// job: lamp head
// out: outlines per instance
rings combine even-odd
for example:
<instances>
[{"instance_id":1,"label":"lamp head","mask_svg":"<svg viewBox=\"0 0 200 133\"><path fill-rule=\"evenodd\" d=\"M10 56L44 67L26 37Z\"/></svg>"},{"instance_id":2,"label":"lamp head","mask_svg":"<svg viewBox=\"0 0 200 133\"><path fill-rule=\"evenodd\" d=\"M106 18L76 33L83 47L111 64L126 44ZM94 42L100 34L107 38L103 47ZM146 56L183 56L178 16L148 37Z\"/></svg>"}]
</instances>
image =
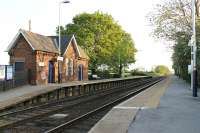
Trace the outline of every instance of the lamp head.
<instances>
[{"instance_id":1,"label":"lamp head","mask_svg":"<svg viewBox=\"0 0 200 133\"><path fill-rule=\"evenodd\" d=\"M60 3L70 3L70 1L69 0L65 0Z\"/></svg>"}]
</instances>

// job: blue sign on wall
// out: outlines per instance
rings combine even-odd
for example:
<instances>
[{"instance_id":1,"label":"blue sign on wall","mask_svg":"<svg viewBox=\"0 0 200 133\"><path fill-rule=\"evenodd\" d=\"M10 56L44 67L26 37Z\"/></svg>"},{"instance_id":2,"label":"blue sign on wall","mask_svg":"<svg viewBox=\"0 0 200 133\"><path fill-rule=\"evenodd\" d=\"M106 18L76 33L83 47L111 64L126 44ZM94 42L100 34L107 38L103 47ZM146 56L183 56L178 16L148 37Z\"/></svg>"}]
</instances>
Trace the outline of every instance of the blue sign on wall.
<instances>
[{"instance_id":1,"label":"blue sign on wall","mask_svg":"<svg viewBox=\"0 0 200 133\"><path fill-rule=\"evenodd\" d=\"M6 67L6 80L12 80L13 78L13 66L9 65L7 66Z\"/></svg>"},{"instance_id":2,"label":"blue sign on wall","mask_svg":"<svg viewBox=\"0 0 200 133\"><path fill-rule=\"evenodd\" d=\"M13 66L11 65L0 65L0 80L12 80L13 78Z\"/></svg>"}]
</instances>

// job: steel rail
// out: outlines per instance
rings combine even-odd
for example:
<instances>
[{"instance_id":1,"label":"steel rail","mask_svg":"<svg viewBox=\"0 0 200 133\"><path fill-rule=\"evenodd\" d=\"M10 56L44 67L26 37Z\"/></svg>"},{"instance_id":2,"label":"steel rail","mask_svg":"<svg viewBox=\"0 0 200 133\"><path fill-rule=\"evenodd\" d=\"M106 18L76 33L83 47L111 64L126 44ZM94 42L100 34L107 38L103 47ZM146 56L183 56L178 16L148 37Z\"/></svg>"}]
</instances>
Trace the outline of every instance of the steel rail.
<instances>
[{"instance_id":1,"label":"steel rail","mask_svg":"<svg viewBox=\"0 0 200 133\"><path fill-rule=\"evenodd\" d=\"M44 132L45 133L55 133L60 132L65 128L68 126L72 125L80 120L81 120L88 117L93 115L94 114L103 110L104 110L109 107L118 104L116 103L120 103L120 102L125 100L136 94L137 94L142 91L161 81L162 80L164 79L162 78L160 79L159 79L153 82L141 87L141 88L130 93L117 99L106 104L98 108L86 113L82 115L77 117L77 118L71 120L56 127Z\"/></svg>"},{"instance_id":2,"label":"steel rail","mask_svg":"<svg viewBox=\"0 0 200 133\"><path fill-rule=\"evenodd\" d=\"M41 105L34 107L30 107L30 108L18 111L12 112L5 114L0 115L0 117L8 116L11 115L24 112L26 111L30 111L34 109L36 109L37 112L37 109L44 109L42 108L38 108L41 107L49 105L47 104L49 103L42 105ZM153 79L141 79L141 80L125 85L126 87L131 86L133 87L140 86L141 83L145 81L146 82L148 82ZM102 94L107 95L111 93L118 92L116 91L121 91L124 89L119 90L121 89L116 89L117 88L113 89L109 89L101 91L101 93L99 93L97 92L98 95L97 96ZM23 122L23 121L32 119L33 117L35 118L39 118L37 117L43 115L41 112L41 115L38 115L31 117L21 120L14 122L11 124L5 125L4 127L4 125L0 128L8 127L6 126L15 125L13 124L18 123ZM61 110L61 108L57 109L53 110L55 111L48 111L50 112L54 112L58 110ZM80 101L80 102L70 105L71 106L78 104L84 101ZM61 102L62 103L63 101L64 100L53 103L50 104L53 104ZM63 108L67 107L66 104ZM95 95L93 94L95 93L91 94L89 95ZM70 101L67 101L68 99L66 101L68 102ZM122 87L124 86L119 86ZM46 114L48 114L47 112ZM108 93L105 93L106 92ZM85 98L85 95L84 96ZM73 100L72 101L73 103ZM47 108L48 110L48 107Z\"/></svg>"}]
</instances>

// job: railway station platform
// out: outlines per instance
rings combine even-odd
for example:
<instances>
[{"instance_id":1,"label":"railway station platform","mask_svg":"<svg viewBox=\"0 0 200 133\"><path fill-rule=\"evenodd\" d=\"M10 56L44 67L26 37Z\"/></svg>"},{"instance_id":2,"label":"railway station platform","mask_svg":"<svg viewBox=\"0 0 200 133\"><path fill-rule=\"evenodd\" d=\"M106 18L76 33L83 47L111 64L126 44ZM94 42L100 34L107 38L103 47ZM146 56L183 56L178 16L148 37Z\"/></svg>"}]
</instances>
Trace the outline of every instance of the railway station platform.
<instances>
[{"instance_id":1,"label":"railway station platform","mask_svg":"<svg viewBox=\"0 0 200 133\"><path fill-rule=\"evenodd\" d=\"M74 81L74 82L59 84L55 84L39 85L35 86L31 85L26 85L14 88L0 93L0 110L1 110L7 107L15 104L20 103L20 102L43 93L49 92L50 91L55 90L63 86L69 86L77 84L82 84L85 82L81 81Z\"/></svg>"},{"instance_id":2,"label":"railway station platform","mask_svg":"<svg viewBox=\"0 0 200 133\"><path fill-rule=\"evenodd\" d=\"M72 81L65 83L58 84L58 83L43 85L35 85L37 86L30 85L26 85L11 89L4 92L0 92L0 110L6 109L8 107L16 105L22 102L37 96L50 92L55 91L63 87L76 86L80 85L84 85L96 83L101 83L105 82L114 81L120 80L120 78L115 78L117 79L108 79L100 80L76 81ZM133 76L135 77L123 78L125 79L142 78L146 76Z\"/></svg>"},{"instance_id":3,"label":"railway station platform","mask_svg":"<svg viewBox=\"0 0 200 133\"><path fill-rule=\"evenodd\" d=\"M93 80L89 81L72 81L65 83L58 84L58 83L43 85L26 85L14 88L0 93L0 110L2 110L8 107L9 106L16 105L16 104L26 100L27 99L31 99L33 97L49 92L56 90L62 87L72 86L77 85L87 84L91 83L107 81L108 80Z\"/></svg>"},{"instance_id":4,"label":"railway station platform","mask_svg":"<svg viewBox=\"0 0 200 133\"><path fill-rule=\"evenodd\" d=\"M97 123L88 133L198 133L200 130L199 122L200 124L200 98L198 97L196 98L192 97L192 92L190 89L190 85L184 81L175 76L171 76L146 90L139 94L116 106Z\"/></svg>"}]
</instances>

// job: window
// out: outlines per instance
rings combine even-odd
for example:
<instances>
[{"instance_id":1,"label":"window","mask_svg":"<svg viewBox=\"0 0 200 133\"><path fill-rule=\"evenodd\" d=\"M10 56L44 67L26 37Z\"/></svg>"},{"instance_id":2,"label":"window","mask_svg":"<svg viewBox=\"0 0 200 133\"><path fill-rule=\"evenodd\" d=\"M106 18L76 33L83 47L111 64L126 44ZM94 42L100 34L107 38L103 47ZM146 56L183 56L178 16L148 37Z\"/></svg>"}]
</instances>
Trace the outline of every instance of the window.
<instances>
[{"instance_id":1,"label":"window","mask_svg":"<svg viewBox=\"0 0 200 133\"><path fill-rule=\"evenodd\" d=\"M69 76L73 76L73 59L68 59L68 74Z\"/></svg>"},{"instance_id":2,"label":"window","mask_svg":"<svg viewBox=\"0 0 200 133\"><path fill-rule=\"evenodd\" d=\"M67 57L65 64L66 62L65 66L66 64L66 76L70 75L69 74L68 67L69 66L68 63L69 63L69 59Z\"/></svg>"},{"instance_id":3,"label":"window","mask_svg":"<svg viewBox=\"0 0 200 133\"><path fill-rule=\"evenodd\" d=\"M70 75L73 76L73 59L71 59L71 61L70 68L71 66L71 71Z\"/></svg>"},{"instance_id":4,"label":"window","mask_svg":"<svg viewBox=\"0 0 200 133\"><path fill-rule=\"evenodd\" d=\"M15 71L23 71L24 69L24 62L15 62Z\"/></svg>"}]
</instances>

